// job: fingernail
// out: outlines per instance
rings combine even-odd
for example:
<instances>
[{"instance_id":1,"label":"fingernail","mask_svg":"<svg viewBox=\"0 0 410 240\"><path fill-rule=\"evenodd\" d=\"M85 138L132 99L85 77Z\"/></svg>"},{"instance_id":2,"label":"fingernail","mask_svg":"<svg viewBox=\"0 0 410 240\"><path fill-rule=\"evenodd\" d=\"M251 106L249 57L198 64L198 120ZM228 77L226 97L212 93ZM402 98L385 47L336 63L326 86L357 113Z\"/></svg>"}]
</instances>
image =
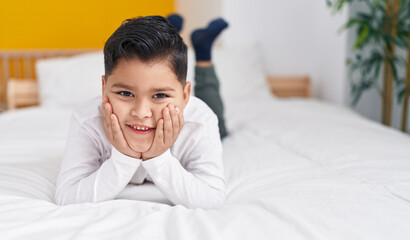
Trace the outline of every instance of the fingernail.
<instances>
[{"instance_id":1,"label":"fingernail","mask_svg":"<svg viewBox=\"0 0 410 240\"><path fill-rule=\"evenodd\" d=\"M169 110L174 110L174 105L170 104L169 108L171 109Z\"/></svg>"},{"instance_id":2,"label":"fingernail","mask_svg":"<svg viewBox=\"0 0 410 240\"><path fill-rule=\"evenodd\" d=\"M176 107L175 109L179 114L180 111L178 107Z\"/></svg>"},{"instance_id":3,"label":"fingernail","mask_svg":"<svg viewBox=\"0 0 410 240\"><path fill-rule=\"evenodd\" d=\"M169 114L169 112L168 108L165 108L165 114Z\"/></svg>"}]
</instances>

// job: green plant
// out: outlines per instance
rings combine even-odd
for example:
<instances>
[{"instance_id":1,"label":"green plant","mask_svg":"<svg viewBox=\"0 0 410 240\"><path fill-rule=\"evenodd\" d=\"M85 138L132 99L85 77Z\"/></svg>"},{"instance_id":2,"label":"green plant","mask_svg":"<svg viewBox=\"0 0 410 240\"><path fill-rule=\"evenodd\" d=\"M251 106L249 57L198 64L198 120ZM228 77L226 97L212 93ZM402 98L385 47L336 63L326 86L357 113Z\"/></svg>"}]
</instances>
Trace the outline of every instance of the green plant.
<instances>
[{"instance_id":1,"label":"green plant","mask_svg":"<svg viewBox=\"0 0 410 240\"><path fill-rule=\"evenodd\" d=\"M407 60L402 57L396 55L396 47L408 49L409 41L410 15L410 0L326 0L328 5L335 12L339 11L343 8L345 4L351 4L354 2L361 2L366 5L368 11L357 12L354 17L350 18L341 30L355 27L357 31L357 37L352 50L355 54L355 58L346 60L349 68L349 76L353 106L357 104L364 91L368 90L372 88L376 88L383 100L382 111L382 121L386 126L391 124L392 101L393 91L393 82L395 83L397 95L399 102L404 99L402 117L402 131L406 129L408 95L410 91L409 82L409 67L410 57L407 53ZM400 76L398 69L406 67L406 76ZM383 82L382 86L377 82L381 73L383 74Z\"/></svg>"}]
</instances>

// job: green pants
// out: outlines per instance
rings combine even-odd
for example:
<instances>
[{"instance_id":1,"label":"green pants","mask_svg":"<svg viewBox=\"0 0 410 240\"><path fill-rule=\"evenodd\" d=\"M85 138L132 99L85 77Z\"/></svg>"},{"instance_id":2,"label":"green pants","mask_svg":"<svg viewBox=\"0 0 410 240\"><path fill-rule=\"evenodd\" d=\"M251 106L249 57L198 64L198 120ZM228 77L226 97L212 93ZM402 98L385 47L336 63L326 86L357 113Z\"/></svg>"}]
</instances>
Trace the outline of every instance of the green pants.
<instances>
[{"instance_id":1,"label":"green pants","mask_svg":"<svg viewBox=\"0 0 410 240\"><path fill-rule=\"evenodd\" d=\"M199 67L195 66L195 86L194 88L195 92L195 96L199 98L207 104L214 112L217 115L219 123L219 129L221 140L228 135L225 125L223 110L223 103L219 91L219 81L216 74L213 66L207 67Z\"/></svg>"}]
</instances>

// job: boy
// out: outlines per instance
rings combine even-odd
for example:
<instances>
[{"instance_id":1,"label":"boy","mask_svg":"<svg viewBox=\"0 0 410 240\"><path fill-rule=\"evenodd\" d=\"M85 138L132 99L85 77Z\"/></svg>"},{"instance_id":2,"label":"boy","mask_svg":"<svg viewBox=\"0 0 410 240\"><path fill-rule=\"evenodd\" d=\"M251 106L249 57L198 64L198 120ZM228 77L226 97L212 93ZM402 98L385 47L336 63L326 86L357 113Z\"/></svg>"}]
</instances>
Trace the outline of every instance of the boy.
<instances>
[{"instance_id":1,"label":"boy","mask_svg":"<svg viewBox=\"0 0 410 240\"><path fill-rule=\"evenodd\" d=\"M98 202L117 198L122 195L128 184L141 184L146 181L154 183L159 192L174 204L181 204L189 208L201 207L207 209L220 206L225 200L225 182L223 173L221 136L218 127L218 118L206 104L196 97L190 97L191 83L186 81L187 61L186 47L177 31L165 18L158 16L151 16L126 20L107 41L104 48L105 74L102 78L102 98L95 98L73 113L66 148L57 182L55 200L58 205L85 202ZM140 200L147 199L139 190L142 185L138 185L127 192L129 198ZM220 25L218 34L207 34L214 37L205 42L210 51L213 40L223 29Z\"/></svg>"}]
</instances>

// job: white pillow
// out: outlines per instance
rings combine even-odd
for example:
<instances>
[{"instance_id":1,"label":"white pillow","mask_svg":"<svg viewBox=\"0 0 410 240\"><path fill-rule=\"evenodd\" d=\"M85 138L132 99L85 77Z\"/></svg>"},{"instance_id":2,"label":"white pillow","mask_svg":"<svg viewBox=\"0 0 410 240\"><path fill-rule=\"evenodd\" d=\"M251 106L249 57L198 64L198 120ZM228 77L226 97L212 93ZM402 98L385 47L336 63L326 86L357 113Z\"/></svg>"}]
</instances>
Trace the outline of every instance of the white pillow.
<instances>
[{"instance_id":1,"label":"white pillow","mask_svg":"<svg viewBox=\"0 0 410 240\"><path fill-rule=\"evenodd\" d=\"M41 106L50 107L75 108L80 106L88 100L96 96L101 95L102 91L101 80L101 76L104 75L104 60L102 51L98 51L69 57L51 58L37 61L36 66L36 71L39 83L40 101Z\"/></svg>"},{"instance_id":2,"label":"white pillow","mask_svg":"<svg viewBox=\"0 0 410 240\"><path fill-rule=\"evenodd\" d=\"M269 90L266 80L266 75L260 47L257 43L233 46L215 47L212 53L212 59L220 84L220 89L223 102L230 101L241 100L249 98L255 98L272 99L272 95ZM192 82L193 86L195 85L194 75L195 57L193 49L188 49L188 69L187 80ZM194 86L191 91L194 92Z\"/></svg>"},{"instance_id":3,"label":"white pillow","mask_svg":"<svg viewBox=\"0 0 410 240\"><path fill-rule=\"evenodd\" d=\"M101 81L101 77L104 73L104 59L102 50L97 52L87 53L69 57L51 58L37 61L36 66L36 70L38 78L40 91L40 105L47 107L75 108L80 106L88 100L96 96L101 95L102 90ZM220 83L220 88L223 102L241 100L249 98L273 98L267 85L263 62L259 46L257 43L237 46L227 46L214 48L212 54L212 58ZM192 95L194 95L194 76L195 58L193 50L189 48L188 53L188 69L187 80L192 82Z\"/></svg>"}]
</instances>

